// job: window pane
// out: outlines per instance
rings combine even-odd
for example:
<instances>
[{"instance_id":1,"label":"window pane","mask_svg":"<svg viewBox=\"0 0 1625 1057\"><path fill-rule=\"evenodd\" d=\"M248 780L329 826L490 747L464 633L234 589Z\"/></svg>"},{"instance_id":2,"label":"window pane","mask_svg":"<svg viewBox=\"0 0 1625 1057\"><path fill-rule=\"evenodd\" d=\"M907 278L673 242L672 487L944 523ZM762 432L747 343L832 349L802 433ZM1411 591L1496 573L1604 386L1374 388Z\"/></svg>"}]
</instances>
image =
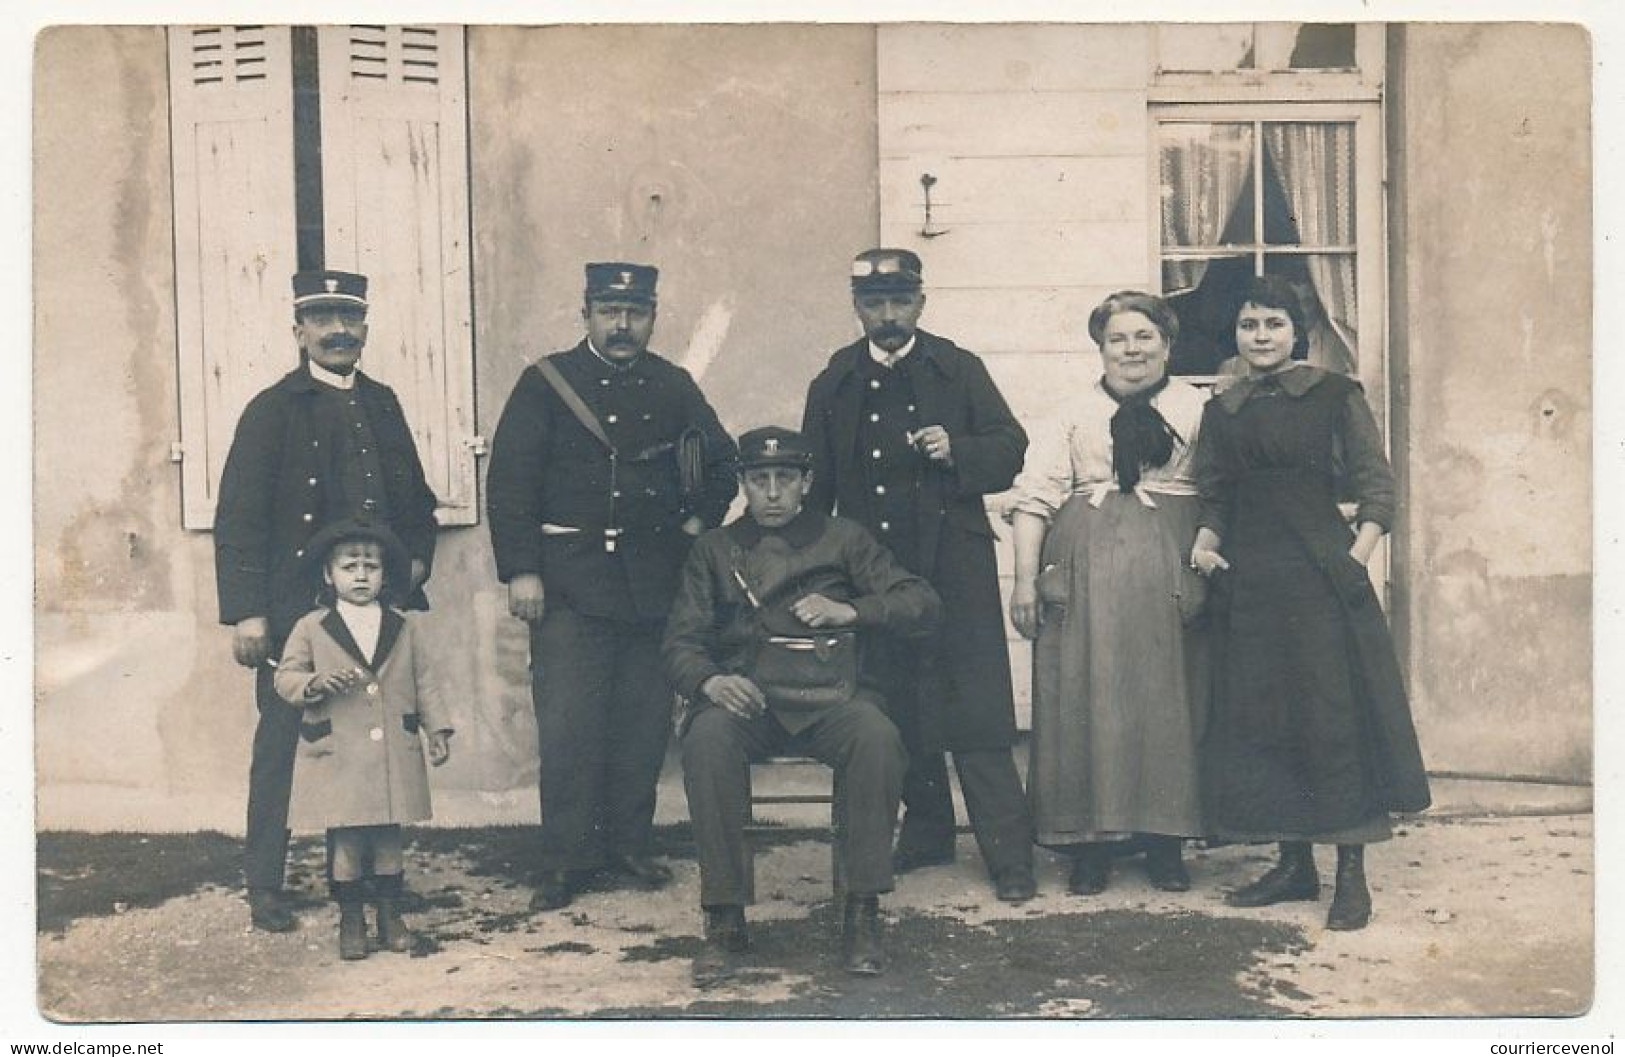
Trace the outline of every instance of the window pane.
<instances>
[{"instance_id":1,"label":"window pane","mask_svg":"<svg viewBox=\"0 0 1625 1057\"><path fill-rule=\"evenodd\" d=\"M1351 253L1331 255L1270 255L1265 258L1265 274L1283 276L1291 282L1302 303L1309 333L1308 362L1330 370L1353 374L1358 364L1358 318L1355 255Z\"/></svg>"},{"instance_id":2,"label":"window pane","mask_svg":"<svg viewBox=\"0 0 1625 1057\"><path fill-rule=\"evenodd\" d=\"M1355 27L1351 24L1327 24L1274 22L1258 24L1255 40L1255 64L1259 69L1273 71L1323 69L1351 69L1355 67Z\"/></svg>"},{"instance_id":3,"label":"window pane","mask_svg":"<svg viewBox=\"0 0 1625 1057\"><path fill-rule=\"evenodd\" d=\"M1196 123L1170 122L1159 125L1159 159L1162 244L1165 248L1198 248L1249 243L1255 240L1252 181L1254 126L1246 123Z\"/></svg>"},{"instance_id":4,"label":"window pane","mask_svg":"<svg viewBox=\"0 0 1625 1057\"><path fill-rule=\"evenodd\" d=\"M1321 123L1281 122L1264 125L1266 225L1267 242L1316 246L1352 246L1355 240L1355 128L1352 122ZM1283 198L1290 231L1271 231L1271 203L1277 193Z\"/></svg>"},{"instance_id":5,"label":"window pane","mask_svg":"<svg viewBox=\"0 0 1625 1057\"><path fill-rule=\"evenodd\" d=\"M1252 23L1230 24L1173 24L1158 26L1158 57L1160 69L1167 72L1213 72L1253 68L1254 64L1254 28Z\"/></svg>"},{"instance_id":6,"label":"window pane","mask_svg":"<svg viewBox=\"0 0 1625 1057\"><path fill-rule=\"evenodd\" d=\"M1215 375L1224 361L1234 355L1233 318L1238 292L1254 274L1254 255L1242 254L1201 261L1164 262L1163 273L1165 296L1179 320L1180 327L1170 357L1170 373L1177 375Z\"/></svg>"}]
</instances>

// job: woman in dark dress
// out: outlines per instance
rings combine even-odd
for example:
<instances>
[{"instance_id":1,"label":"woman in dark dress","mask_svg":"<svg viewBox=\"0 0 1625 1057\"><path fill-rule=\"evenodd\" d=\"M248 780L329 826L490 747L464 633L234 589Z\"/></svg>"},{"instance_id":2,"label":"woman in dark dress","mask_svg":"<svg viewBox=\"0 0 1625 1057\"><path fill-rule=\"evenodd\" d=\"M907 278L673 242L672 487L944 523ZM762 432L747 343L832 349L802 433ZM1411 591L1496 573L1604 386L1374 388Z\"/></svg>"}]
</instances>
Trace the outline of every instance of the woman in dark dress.
<instances>
[{"instance_id":1,"label":"woman in dark dress","mask_svg":"<svg viewBox=\"0 0 1625 1057\"><path fill-rule=\"evenodd\" d=\"M1207 818L1217 837L1234 842L1279 841L1281 861L1262 877L1227 896L1230 905L1248 907L1319 898L1312 844L1328 843L1338 847L1335 893L1327 920L1328 929L1360 929L1370 920L1371 904L1364 877L1363 846L1390 837L1389 811L1421 811L1431 799L1391 638L1364 566L1394 517L1395 489L1377 426L1357 381L1298 362L1308 342L1304 314L1295 292L1283 279L1256 278L1245 291L1234 322L1237 350L1249 373L1207 404L1194 470L1202 502L1191 566L1210 581L1210 610L1215 622L1215 696L1203 756ZM1357 503L1353 532L1337 506L1342 489Z\"/></svg>"}]
</instances>

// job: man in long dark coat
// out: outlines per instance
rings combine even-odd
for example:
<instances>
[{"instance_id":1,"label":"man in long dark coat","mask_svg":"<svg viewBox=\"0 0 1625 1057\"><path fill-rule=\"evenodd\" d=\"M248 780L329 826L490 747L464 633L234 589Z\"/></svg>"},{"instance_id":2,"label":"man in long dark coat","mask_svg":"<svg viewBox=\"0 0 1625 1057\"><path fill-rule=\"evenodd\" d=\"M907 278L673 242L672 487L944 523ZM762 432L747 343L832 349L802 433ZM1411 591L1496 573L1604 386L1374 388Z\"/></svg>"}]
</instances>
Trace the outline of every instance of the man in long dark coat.
<instances>
[{"instance_id":1,"label":"man in long dark coat","mask_svg":"<svg viewBox=\"0 0 1625 1057\"><path fill-rule=\"evenodd\" d=\"M296 923L282 896L288 838L287 819L300 713L277 696L271 677L293 623L314 607L320 586L319 564L305 561L307 543L318 531L337 521L358 518L388 525L407 546L413 581L403 595L406 608L428 608L421 588L431 569L436 536L435 502L396 394L357 369L366 340L367 279L359 274L310 270L293 276L295 335L302 364L251 400L240 417L220 482L214 528L219 620L234 628L233 653L237 662L256 671L255 698L259 716L253 741L245 843L245 876L253 926L269 931L290 931Z\"/></svg>"},{"instance_id":2,"label":"man in long dark coat","mask_svg":"<svg viewBox=\"0 0 1625 1057\"><path fill-rule=\"evenodd\" d=\"M808 390L802 431L815 457L809 506L858 520L892 550L904 567L928 579L944 601L941 630L923 645L883 637L880 647L889 659L888 705L911 754L903 795L906 811L894 855L897 872L954 861L956 826L943 749L951 749L972 828L1000 899L1018 903L1034 896L1031 817L1011 751L1016 736L1012 687L992 531L982 497L1008 489L1020 470L1028 440L978 356L917 327L925 301L920 258L908 250L876 249L858 255L852 271L853 305L866 337L836 352Z\"/></svg>"},{"instance_id":3,"label":"man in long dark coat","mask_svg":"<svg viewBox=\"0 0 1625 1057\"><path fill-rule=\"evenodd\" d=\"M487 511L498 576L508 585L510 614L530 623L533 703L537 717L542 822L533 910L566 907L592 875L608 870L618 882L653 890L671 880L671 870L649 856L648 844L674 700L662 670L659 641L692 539L720 523L736 491L736 447L688 372L647 350L656 316L656 268L637 264L597 263L586 265L585 339L523 370L497 424L487 477Z\"/></svg>"}]
</instances>

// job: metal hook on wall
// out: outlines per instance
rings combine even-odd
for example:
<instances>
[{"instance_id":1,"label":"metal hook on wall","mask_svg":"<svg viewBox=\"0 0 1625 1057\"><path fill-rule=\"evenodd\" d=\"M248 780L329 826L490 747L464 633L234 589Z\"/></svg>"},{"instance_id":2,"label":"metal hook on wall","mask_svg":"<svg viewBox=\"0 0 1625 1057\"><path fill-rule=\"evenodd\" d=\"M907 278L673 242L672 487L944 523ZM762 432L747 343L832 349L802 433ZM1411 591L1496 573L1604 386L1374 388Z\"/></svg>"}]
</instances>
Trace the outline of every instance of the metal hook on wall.
<instances>
[{"instance_id":1,"label":"metal hook on wall","mask_svg":"<svg viewBox=\"0 0 1625 1057\"><path fill-rule=\"evenodd\" d=\"M932 222L932 212L931 189L938 181L936 177L929 173L921 173L920 182L923 189L924 200L923 223L919 232L920 236L928 239L938 237L948 233L948 229L933 229Z\"/></svg>"}]
</instances>

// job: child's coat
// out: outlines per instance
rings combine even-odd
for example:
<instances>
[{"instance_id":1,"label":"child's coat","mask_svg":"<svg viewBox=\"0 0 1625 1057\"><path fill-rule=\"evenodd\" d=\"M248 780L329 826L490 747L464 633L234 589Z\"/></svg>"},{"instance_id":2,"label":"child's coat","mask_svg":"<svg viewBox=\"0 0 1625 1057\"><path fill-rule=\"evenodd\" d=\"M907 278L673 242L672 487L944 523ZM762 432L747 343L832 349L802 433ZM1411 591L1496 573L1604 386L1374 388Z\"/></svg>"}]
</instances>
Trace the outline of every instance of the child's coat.
<instances>
[{"instance_id":1,"label":"child's coat","mask_svg":"<svg viewBox=\"0 0 1625 1057\"><path fill-rule=\"evenodd\" d=\"M289 814L289 827L302 830L421 821L431 817L429 786L420 731L451 730L439 688L435 683L420 631L411 617L385 607L374 661L369 665L335 609L317 610L300 619L290 634L274 680L278 695L303 711ZM358 667L371 676L351 692L306 705L303 693L317 672Z\"/></svg>"}]
</instances>

